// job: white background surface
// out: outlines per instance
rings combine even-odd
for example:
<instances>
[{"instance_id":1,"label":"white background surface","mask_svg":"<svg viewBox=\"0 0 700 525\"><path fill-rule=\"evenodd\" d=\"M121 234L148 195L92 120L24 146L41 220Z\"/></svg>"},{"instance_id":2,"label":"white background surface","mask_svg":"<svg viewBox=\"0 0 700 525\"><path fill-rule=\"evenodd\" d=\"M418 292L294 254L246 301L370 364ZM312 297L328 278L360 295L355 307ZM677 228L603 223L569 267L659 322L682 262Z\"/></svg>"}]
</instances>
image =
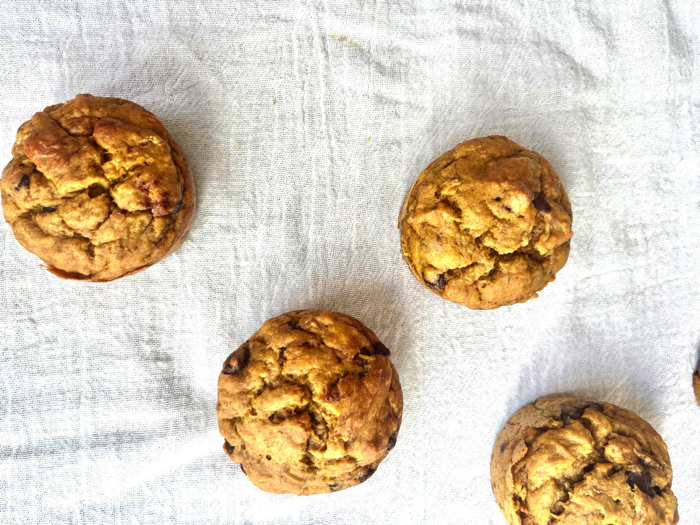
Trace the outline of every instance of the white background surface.
<instances>
[{"instance_id":1,"label":"white background surface","mask_svg":"<svg viewBox=\"0 0 700 525\"><path fill-rule=\"evenodd\" d=\"M489 484L490 451L497 432L516 409L546 393L571 392L623 405L650 421L668 443L682 524L700 524L700 411L692 396L691 375L700 347L700 7L695 0L601 1L337 1L37 2L5 0L0 18L0 154L7 163L17 127L36 111L83 93L131 98L159 116L186 152L196 179L199 208L190 238L174 256L142 273L107 285L62 281L40 268L38 259L21 248L4 222L0 228L0 524L504 524ZM254 488L222 451L215 417L216 381L223 359L270 317L307 306L339 310L363 320L391 350L403 384L406 406L397 446L368 483L336 494L306 497L268 495ZM405 192L429 161L465 139L499 133L545 155L560 173L574 208L574 235L569 263L536 301L490 312L476 312L441 300L417 284L400 257L396 219Z\"/></svg>"}]
</instances>

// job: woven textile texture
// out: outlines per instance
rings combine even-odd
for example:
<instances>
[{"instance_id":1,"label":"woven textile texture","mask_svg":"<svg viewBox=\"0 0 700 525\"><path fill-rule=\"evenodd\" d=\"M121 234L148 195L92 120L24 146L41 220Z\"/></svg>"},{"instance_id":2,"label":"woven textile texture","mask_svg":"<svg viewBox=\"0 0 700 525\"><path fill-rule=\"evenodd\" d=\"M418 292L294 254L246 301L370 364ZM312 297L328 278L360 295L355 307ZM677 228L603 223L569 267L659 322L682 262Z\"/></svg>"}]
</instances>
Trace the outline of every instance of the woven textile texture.
<instances>
[{"instance_id":1,"label":"woven textile texture","mask_svg":"<svg viewBox=\"0 0 700 525\"><path fill-rule=\"evenodd\" d=\"M0 7L0 161L8 163L16 129L35 112L83 93L128 98L156 113L182 147L192 166L198 194L198 212L190 237L176 254L142 273L105 285L64 281L50 274L16 242L8 225L0 222L0 525L263 524L505 524L491 493L489 466L492 443L503 424L520 406L548 393L568 392L628 407L650 422L668 443L682 524L700 523L700 410L694 400L691 377L700 352L700 9L694 0L565 1L501 0L87 1L7 0ZM270 317L299 308L335 309L360 319L389 347L404 388L405 412L396 447L367 483L335 494L305 497L271 495L257 490L223 452L215 415L217 377L225 357ZM569 262L537 300L492 311L472 311L434 296L417 283L400 257L397 217L405 193L428 162L465 139L499 133L547 157L558 171L573 205L574 233Z\"/></svg>"}]
</instances>

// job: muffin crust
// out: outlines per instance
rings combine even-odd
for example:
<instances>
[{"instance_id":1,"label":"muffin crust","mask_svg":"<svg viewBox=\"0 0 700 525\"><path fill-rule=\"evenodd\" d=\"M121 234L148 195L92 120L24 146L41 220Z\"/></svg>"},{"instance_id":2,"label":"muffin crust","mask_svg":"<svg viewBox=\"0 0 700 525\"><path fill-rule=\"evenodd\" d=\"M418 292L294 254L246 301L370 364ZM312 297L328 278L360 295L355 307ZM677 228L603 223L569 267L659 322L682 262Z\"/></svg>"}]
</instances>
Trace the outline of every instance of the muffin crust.
<instances>
[{"instance_id":1,"label":"muffin crust","mask_svg":"<svg viewBox=\"0 0 700 525\"><path fill-rule=\"evenodd\" d=\"M397 373L390 361L389 351L370 330L353 318L339 313L307 310L288 313L269 320L247 341L227 358L219 377L217 412L220 432L225 439L224 450L256 486L268 492L306 495L339 491L366 481L395 445L401 421L403 406L402 393Z\"/></svg>"},{"instance_id":2,"label":"muffin crust","mask_svg":"<svg viewBox=\"0 0 700 525\"><path fill-rule=\"evenodd\" d=\"M446 299L474 309L491 309L526 301L537 296L537 292L553 280L555 275L565 264L569 253L572 215L569 201L557 173L545 158L501 136L491 136L463 142L434 161L421 173L406 197L399 218L402 256L419 282L434 293Z\"/></svg>"},{"instance_id":3,"label":"muffin crust","mask_svg":"<svg viewBox=\"0 0 700 525\"><path fill-rule=\"evenodd\" d=\"M4 216L18 241L28 250L41 258L51 272L65 278L93 281L108 281L137 272L161 260L179 248L191 228L195 210L195 192L191 173L182 151L155 116L136 104L122 99L78 95L75 99L45 109L20 127L12 150L13 158L3 171L0 186Z\"/></svg>"},{"instance_id":4,"label":"muffin crust","mask_svg":"<svg viewBox=\"0 0 700 525\"><path fill-rule=\"evenodd\" d=\"M513 415L499 435L494 446L491 464L492 487L499 507L510 525L672 525L679 521L676 499L671 489L672 471L666 445L651 426L632 412L610 404L567 395L556 395L538 399L534 404L526 405Z\"/></svg>"}]
</instances>

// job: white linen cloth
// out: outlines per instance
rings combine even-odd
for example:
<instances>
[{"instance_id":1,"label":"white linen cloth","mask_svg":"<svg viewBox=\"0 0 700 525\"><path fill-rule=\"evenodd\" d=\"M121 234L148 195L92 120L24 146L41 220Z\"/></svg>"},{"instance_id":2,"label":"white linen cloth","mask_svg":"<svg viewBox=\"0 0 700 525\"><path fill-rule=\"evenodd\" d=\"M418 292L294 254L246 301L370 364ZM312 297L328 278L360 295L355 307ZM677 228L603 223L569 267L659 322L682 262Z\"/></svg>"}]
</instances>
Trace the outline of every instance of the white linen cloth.
<instances>
[{"instance_id":1,"label":"white linen cloth","mask_svg":"<svg viewBox=\"0 0 700 525\"><path fill-rule=\"evenodd\" d=\"M0 223L0 524L504 524L488 481L491 446L506 419L521 406L545 394L572 392L619 404L646 418L667 441L682 524L700 524L700 413L693 396L690 377L700 355L700 7L695 0L585 1L483 0L303 1L4 1L0 7L0 157L7 163L17 127L36 111L82 93L131 99L157 114L184 149L196 179L198 210L191 236L177 253L143 273L105 285L63 281L48 273L16 242L8 225ZM215 413L217 377L225 357L269 318L297 308L340 310L361 320L390 348L405 392L404 421L396 447L368 482L340 493L308 497L270 495L256 489L223 453ZM437 298L418 284L400 257L397 216L405 193L429 161L465 139L500 133L546 156L560 173L574 208L574 234L569 262L536 301L487 312L473 311Z\"/></svg>"}]
</instances>

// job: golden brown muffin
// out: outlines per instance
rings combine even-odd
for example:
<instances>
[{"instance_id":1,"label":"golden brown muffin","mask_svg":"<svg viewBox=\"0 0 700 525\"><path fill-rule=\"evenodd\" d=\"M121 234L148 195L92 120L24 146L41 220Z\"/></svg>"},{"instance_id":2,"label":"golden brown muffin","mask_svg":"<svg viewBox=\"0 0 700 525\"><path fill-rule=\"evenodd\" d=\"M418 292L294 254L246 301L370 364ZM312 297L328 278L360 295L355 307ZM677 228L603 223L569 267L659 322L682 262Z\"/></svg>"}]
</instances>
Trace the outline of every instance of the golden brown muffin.
<instances>
[{"instance_id":1,"label":"golden brown muffin","mask_svg":"<svg viewBox=\"0 0 700 525\"><path fill-rule=\"evenodd\" d=\"M390 352L367 327L358 321L343 314L317 310L291 312L269 320L247 341L227 358L219 377L217 413L220 433L225 438L224 450L258 488L268 492L306 495L339 491L363 482L371 476L396 443L403 410L402 392L397 373L389 358Z\"/></svg>"},{"instance_id":2,"label":"golden brown muffin","mask_svg":"<svg viewBox=\"0 0 700 525\"><path fill-rule=\"evenodd\" d=\"M0 187L4 215L18 241L29 251L40 257L52 273L65 278L92 281L109 281L140 271L170 255L180 247L192 225L195 209L195 192L191 173L182 151L157 118L137 104L121 99L78 95L74 100L45 108L20 127L12 150L13 158L3 171Z\"/></svg>"},{"instance_id":3,"label":"golden brown muffin","mask_svg":"<svg viewBox=\"0 0 700 525\"><path fill-rule=\"evenodd\" d=\"M672 470L666 445L652 427L634 413L611 404L594 402L580 397L565 395L555 395L538 399L534 404L526 405L513 415L499 435L494 446L491 463L492 486L497 502L509 525L672 525L678 522L676 498L671 490Z\"/></svg>"},{"instance_id":4,"label":"golden brown muffin","mask_svg":"<svg viewBox=\"0 0 700 525\"><path fill-rule=\"evenodd\" d=\"M434 161L421 173L406 197L399 218L403 258L421 284L441 297L473 309L490 309L522 302L537 297L537 292L546 286L567 261L570 246L572 213L567 195L556 172L547 160L536 152L526 150L506 137L491 136L463 142Z\"/></svg>"}]
</instances>

